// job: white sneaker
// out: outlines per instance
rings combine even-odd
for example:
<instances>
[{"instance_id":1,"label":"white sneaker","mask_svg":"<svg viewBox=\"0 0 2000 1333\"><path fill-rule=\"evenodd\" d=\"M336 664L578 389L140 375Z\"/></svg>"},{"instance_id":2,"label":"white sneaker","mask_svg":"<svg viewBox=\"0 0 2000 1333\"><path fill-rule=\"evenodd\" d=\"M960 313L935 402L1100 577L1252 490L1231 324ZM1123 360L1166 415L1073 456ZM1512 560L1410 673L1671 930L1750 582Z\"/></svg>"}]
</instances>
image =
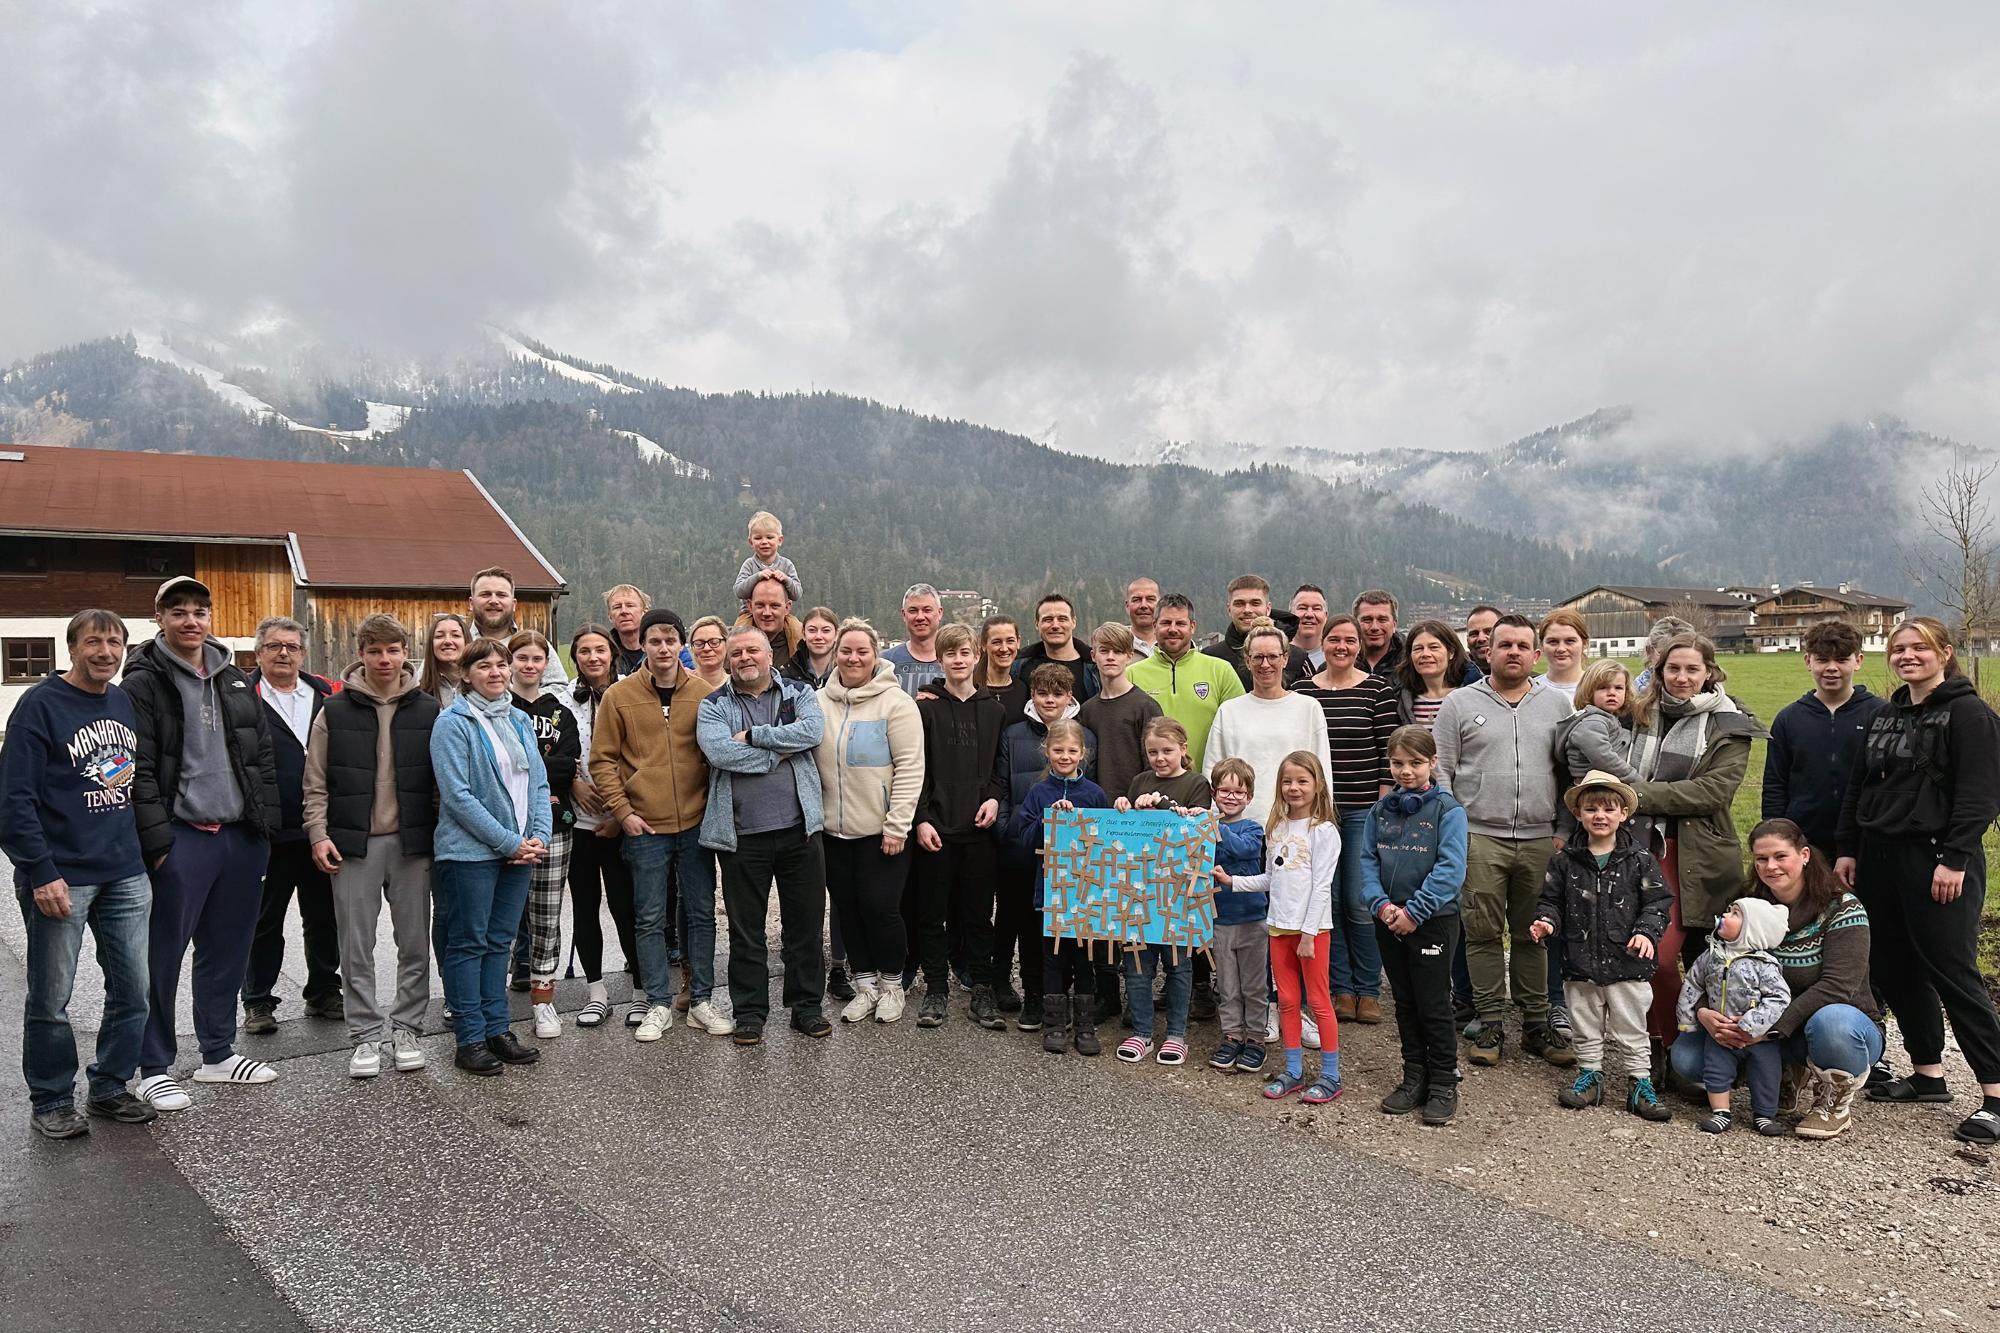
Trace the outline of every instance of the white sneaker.
<instances>
[{"instance_id":1,"label":"white sneaker","mask_svg":"<svg viewBox=\"0 0 2000 1333\"><path fill-rule=\"evenodd\" d=\"M537 1038L550 1039L559 1037L563 1030L561 1020L556 1007L553 1003L540 1003L533 1006L534 1034Z\"/></svg>"},{"instance_id":2,"label":"white sneaker","mask_svg":"<svg viewBox=\"0 0 2000 1333\"><path fill-rule=\"evenodd\" d=\"M651 1042L659 1040L673 1025L675 1015L671 1005L656 1005L649 1008L644 1019L636 1030L635 1039L641 1042Z\"/></svg>"},{"instance_id":3,"label":"white sneaker","mask_svg":"<svg viewBox=\"0 0 2000 1333\"><path fill-rule=\"evenodd\" d=\"M712 1035L732 1035L736 1027L733 1018L718 1011L710 1000L704 1000L692 1006L688 1015L690 1027L697 1027Z\"/></svg>"},{"instance_id":4,"label":"white sneaker","mask_svg":"<svg viewBox=\"0 0 2000 1333\"><path fill-rule=\"evenodd\" d=\"M855 997L846 1004L840 1015L843 1022L852 1023L865 1020L874 1012L880 995L879 989L875 985L857 984Z\"/></svg>"},{"instance_id":5,"label":"white sneaker","mask_svg":"<svg viewBox=\"0 0 2000 1333\"><path fill-rule=\"evenodd\" d=\"M1278 1009L1275 1003L1267 1005L1267 1021L1265 1027L1264 1041L1267 1046L1276 1044L1280 1039L1280 1022Z\"/></svg>"},{"instance_id":6,"label":"white sneaker","mask_svg":"<svg viewBox=\"0 0 2000 1333\"><path fill-rule=\"evenodd\" d=\"M881 987L875 1006L875 1017L879 1023L894 1023L903 1015L906 1005L906 993L899 982L885 982Z\"/></svg>"},{"instance_id":7,"label":"white sneaker","mask_svg":"<svg viewBox=\"0 0 2000 1333\"><path fill-rule=\"evenodd\" d=\"M348 1069L351 1078L375 1078L381 1071L381 1057L379 1044L374 1041L365 1041L355 1046L351 1054Z\"/></svg>"},{"instance_id":8,"label":"white sneaker","mask_svg":"<svg viewBox=\"0 0 2000 1333\"><path fill-rule=\"evenodd\" d=\"M1321 1046L1321 1040L1320 1033L1315 1021L1310 1015L1301 1014L1302 1030L1302 1043L1304 1048L1318 1050Z\"/></svg>"},{"instance_id":9,"label":"white sneaker","mask_svg":"<svg viewBox=\"0 0 2000 1333\"><path fill-rule=\"evenodd\" d=\"M267 1063L234 1054L218 1064L201 1064L193 1074L194 1081L208 1083L259 1084L274 1081L279 1077L279 1070Z\"/></svg>"},{"instance_id":10,"label":"white sneaker","mask_svg":"<svg viewBox=\"0 0 2000 1333\"><path fill-rule=\"evenodd\" d=\"M415 1034L407 1030L398 1028L394 1031L390 1045L393 1054L394 1066L398 1071L409 1072L425 1069L427 1061L425 1054L417 1042Z\"/></svg>"},{"instance_id":11,"label":"white sneaker","mask_svg":"<svg viewBox=\"0 0 2000 1333\"><path fill-rule=\"evenodd\" d=\"M178 1081L172 1075L162 1074L142 1078L133 1091L138 1098L157 1111L168 1112L187 1109L191 1104L191 1100Z\"/></svg>"}]
</instances>

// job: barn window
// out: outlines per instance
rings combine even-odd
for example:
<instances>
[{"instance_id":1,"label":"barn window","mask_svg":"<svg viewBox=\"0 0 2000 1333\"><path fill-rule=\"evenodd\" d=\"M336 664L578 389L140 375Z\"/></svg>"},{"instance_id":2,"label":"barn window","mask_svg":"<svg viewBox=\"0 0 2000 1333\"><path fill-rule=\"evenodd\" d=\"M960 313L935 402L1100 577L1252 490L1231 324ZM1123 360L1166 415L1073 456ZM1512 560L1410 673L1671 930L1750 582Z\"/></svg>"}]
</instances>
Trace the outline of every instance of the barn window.
<instances>
[{"instance_id":1,"label":"barn window","mask_svg":"<svg viewBox=\"0 0 2000 1333\"><path fill-rule=\"evenodd\" d=\"M129 578L160 579L175 575L192 575L194 571L193 547L183 544L152 542L125 542L124 547L125 576Z\"/></svg>"},{"instance_id":2,"label":"barn window","mask_svg":"<svg viewBox=\"0 0 2000 1333\"><path fill-rule=\"evenodd\" d=\"M23 577L46 577L48 573L48 549L50 544L47 540L34 538L8 537L0 539L0 576Z\"/></svg>"},{"instance_id":3,"label":"barn window","mask_svg":"<svg viewBox=\"0 0 2000 1333\"><path fill-rule=\"evenodd\" d=\"M53 638L8 638L0 641L0 664L4 664L4 674L0 676L0 684L34 684L55 669L54 642Z\"/></svg>"}]
</instances>

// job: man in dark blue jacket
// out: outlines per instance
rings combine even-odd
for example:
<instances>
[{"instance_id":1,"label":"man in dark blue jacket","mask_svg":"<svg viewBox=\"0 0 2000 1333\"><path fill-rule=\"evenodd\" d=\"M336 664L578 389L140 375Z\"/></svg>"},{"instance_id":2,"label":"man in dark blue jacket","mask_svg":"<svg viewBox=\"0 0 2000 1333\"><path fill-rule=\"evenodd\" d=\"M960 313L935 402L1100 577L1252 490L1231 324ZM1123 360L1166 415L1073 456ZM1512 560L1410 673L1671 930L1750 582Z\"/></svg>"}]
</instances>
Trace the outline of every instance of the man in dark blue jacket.
<instances>
[{"instance_id":1,"label":"man in dark blue jacket","mask_svg":"<svg viewBox=\"0 0 2000 1333\"><path fill-rule=\"evenodd\" d=\"M245 1033L275 1032L279 999L272 993L283 966L285 925L292 898L297 893L307 973L302 995L307 1016L338 1020L344 1016L339 965L340 960L330 881L314 864L304 830L302 809L305 748L312 725L334 688L326 679L303 670L307 641L305 627L289 617L271 617L258 624L255 645L258 668L248 676L263 706L270 731L281 813L263 883L263 897L242 991Z\"/></svg>"},{"instance_id":2,"label":"man in dark blue jacket","mask_svg":"<svg viewBox=\"0 0 2000 1333\"><path fill-rule=\"evenodd\" d=\"M1833 863L1837 822L1846 786L1872 718L1887 702L1853 681L1862 663L1862 638L1857 629L1842 621L1829 621L1810 627L1802 638L1803 655L1816 687L1780 711L1772 725L1764 772L1761 818L1790 818L1804 831L1816 854Z\"/></svg>"},{"instance_id":3,"label":"man in dark blue jacket","mask_svg":"<svg viewBox=\"0 0 2000 1333\"><path fill-rule=\"evenodd\" d=\"M26 924L27 966L23 1058L34 1130L54 1140L77 1137L90 1128L74 1107L77 1049L67 1015L85 925L90 927L107 988L95 1059L88 1070L90 1114L127 1123L149 1122L155 1112L126 1089L138 1065L148 1010L148 924L151 895L131 804L138 742L131 703L113 680L124 659L126 628L110 611L85 610L71 620L66 634L71 665L63 675L50 675L27 692L11 714L6 743L0 750L0 846L12 864Z\"/></svg>"}]
</instances>

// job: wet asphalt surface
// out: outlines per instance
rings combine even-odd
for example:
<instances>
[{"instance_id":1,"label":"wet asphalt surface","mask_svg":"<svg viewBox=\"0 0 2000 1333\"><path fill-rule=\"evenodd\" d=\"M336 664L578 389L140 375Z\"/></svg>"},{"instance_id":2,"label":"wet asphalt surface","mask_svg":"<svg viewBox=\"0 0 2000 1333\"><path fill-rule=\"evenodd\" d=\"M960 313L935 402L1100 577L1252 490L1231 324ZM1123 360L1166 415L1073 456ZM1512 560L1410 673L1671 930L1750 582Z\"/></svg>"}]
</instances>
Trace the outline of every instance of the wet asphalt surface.
<instances>
[{"instance_id":1,"label":"wet asphalt surface","mask_svg":"<svg viewBox=\"0 0 2000 1333\"><path fill-rule=\"evenodd\" d=\"M142 1129L96 1122L88 1140L52 1144L32 1134L19 1076L22 925L11 906L0 920L0 1216L1 1330L43 1333L156 1323L198 1330L452 1330L988 1328L1449 1329L1730 1327L1827 1333L1866 1326L1850 1317L1443 1183L1299 1131L1304 1116L1376 1114L1358 1095L1331 1109L1244 1114L1133 1076L1112 1058L1046 1057L1035 1035L974 1028L961 993L944 1029L866 1023L813 1042L774 1022L756 1049L681 1027L642 1046L618 1022L578 1031L567 1020L587 997L581 980L562 983L565 1035L540 1046L541 1064L487 1080L456 1072L436 992L426 1027L427 1071L350 1080L342 1024L298 1017L299 949L291 947L278 1034L240 1039L239 1050L279 1064L281 1080L255 1088L188 1084L195 1106ZM88 1060L102 992L88 942L73 1013ZM378 975L394 976L385 919ZM1193 1063L1175 1078L1213 1077Z\"/></svg>"}]
</instances>

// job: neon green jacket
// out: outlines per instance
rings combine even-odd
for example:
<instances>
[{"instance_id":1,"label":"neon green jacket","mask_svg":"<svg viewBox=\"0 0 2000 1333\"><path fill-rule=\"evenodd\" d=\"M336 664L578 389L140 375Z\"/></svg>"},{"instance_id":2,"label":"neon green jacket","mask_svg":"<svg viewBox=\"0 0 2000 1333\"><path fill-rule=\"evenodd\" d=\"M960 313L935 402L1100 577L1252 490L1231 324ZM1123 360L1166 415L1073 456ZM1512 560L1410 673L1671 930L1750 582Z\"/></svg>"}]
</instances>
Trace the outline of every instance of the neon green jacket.
<instances>
[{"instance_id":1,"label":"neon green jacket","mask_svg":"<svg viewBox=\"0 0 2000 1333\"><path fill-rule=\"evenodd\" d=\"M1128 667L1127 677L1156 701L1165 715L1179 722L1188 732L1190 770L1207 775L1203 763L1206 740L1216 713L1223 702L1246 693L1233 664L1192 648L1177 661L1169 660L1162 649Z\"/></svg>"}]
</instances>

